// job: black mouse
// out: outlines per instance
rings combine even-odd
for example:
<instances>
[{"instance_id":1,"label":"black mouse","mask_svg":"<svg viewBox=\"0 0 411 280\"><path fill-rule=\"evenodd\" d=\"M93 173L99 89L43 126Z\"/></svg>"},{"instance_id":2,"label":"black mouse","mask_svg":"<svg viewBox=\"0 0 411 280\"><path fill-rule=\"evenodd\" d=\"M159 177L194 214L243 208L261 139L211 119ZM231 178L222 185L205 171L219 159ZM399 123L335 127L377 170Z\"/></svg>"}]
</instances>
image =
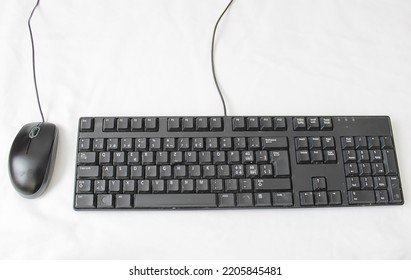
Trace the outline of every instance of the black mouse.
<instances>
[{"instance_id":1,"label":"black mouse","mask_svg":"<svg viewBox=\"0 0 411 280\"><path fill-rule=\"evenodd\" d=\"M24 198L35 198L41 195L46 189L52 175L56 155L58 139L58 130L55 124L44 122L38 123L30 123L23 126L17 135L11 147L9 158L9 174L14 187Z\"/></svg>"}]
</instances>

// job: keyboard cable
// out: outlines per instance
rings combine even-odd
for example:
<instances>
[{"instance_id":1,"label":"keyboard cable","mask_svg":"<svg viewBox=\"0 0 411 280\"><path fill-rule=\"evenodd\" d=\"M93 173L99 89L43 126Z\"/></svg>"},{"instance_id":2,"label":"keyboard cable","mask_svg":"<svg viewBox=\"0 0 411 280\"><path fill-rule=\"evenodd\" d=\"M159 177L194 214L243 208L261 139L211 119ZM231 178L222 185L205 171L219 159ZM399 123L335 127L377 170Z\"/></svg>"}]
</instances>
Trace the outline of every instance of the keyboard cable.
<instances>
[{"instance_id":1,"label":"keyboard cable","mask_svg":"<svg viewBox=\"0 0 411 280\"><path fill-rule=\"evenodd\" d=\"M231 0L226 7L218 19L215 25L212 37L211 54L211 59L212 71L215 84L222 102L224 111L224 116L227 116L226 106L223 94L222 94L216 75L215 70L214 55L215 41L215 37L218 25L220 21L228 9L231 5L234 0Z\"/></svg>"},{"instance_id":2,"label":"keyboard cable","mask_svg":"<svg viewBox=\"0 0 411 280\"><path fill-rule=\"evenodd\" d=\"M28 26L30 34L31 43L32 55L32 67L34 82L35 89L37 100L38 105L42 120L43 124L45 121L41 105L39 95L37 83L36 73L35 60L35 52L33 35L31 25L31 20L34 13L39 4L40 0L37 0L36 4L33 9L28 20Z\"/></svg>"}]
</instances>

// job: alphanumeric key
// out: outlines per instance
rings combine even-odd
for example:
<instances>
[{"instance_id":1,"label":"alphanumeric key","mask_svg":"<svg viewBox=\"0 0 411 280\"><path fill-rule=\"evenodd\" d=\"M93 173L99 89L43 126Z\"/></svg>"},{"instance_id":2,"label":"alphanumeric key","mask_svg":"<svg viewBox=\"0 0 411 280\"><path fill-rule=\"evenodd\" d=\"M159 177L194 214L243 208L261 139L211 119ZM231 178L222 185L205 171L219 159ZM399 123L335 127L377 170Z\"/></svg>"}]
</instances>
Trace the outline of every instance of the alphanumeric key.
<instances>
[{"instance_id":1,"label":"alphanumeric key","mask_svg":"<svg viewBox=\"0 0 411 280\"><path fill-rule=\"evenodd\" d=\"M242 162L245 164L249 163L253 163L254 161L254 152L252 151L243 151L242 154Z\"/></svg>"},{"instance_id":2,"label":"alphanumeric key","mask_svg":"<svg viewBox=\"0 0 411 280\"><path fill-rule=\"evenodd\" d=\"M138 189L138 193L150 193L150 180L139 180L137 181Z\"/></svg>"},{"instance_id":3,"label":"alphanumeric key","mask_svg":"<svg viewBox=\"0 0 411 280\"><path fill-rule=\"evenodd\" d=\"M209 192L209 180L203 179L198 179L195 181L196 185L196 191L199 192Z\"/></svg>"},{"instance_id":4,"label":"alphanumeric key","mask_svg":"<svg viewBox=\"0 0 411 280\"><path fill-rule=\"evenodd\" d=\"M88 164L92 164L96 163L96 152L79 152L77 158L78 163L80 164L84 164L84 165Z\"/></svg>"},{"instance_id":5,"label":"alphanumeric key","mask_svg":"<svg viewBox=\"0 0 411 280\"><path fill-rule=\"evenodd\" d=\"M118 118L117 121L117 130L120 131L128 131L130 126L129 125L129 118Z\"/></svg>"},{"instance_id":6,"label":"alphanumeric key","mask_svg":"<svg viewBox=\"0 0 411 280\"><path fill-rule=\"evenodd\" d=\"M183 178L187 177L186 172L187 172L186 170L186 166L184 165L178 165L174 166L174 178Z\"/></svg>"},{"instance_id":7,"label":"alphanumeric key","mask_svg":"<svg viewBox=\"0 0 411 280\"><path fill-rule=\"evenodd\" d=\"M220 139L220 146L221 150L227 151L228 150L232 150L232 143L231 138L227 137L225 137Z\"/></svg>"},{"instance_id":8,"label":"alphanumeric key","mask_svg":"<svg viewBox=\"0 0 411 280\"><path fill-rule=\"evenodd\" d=\"M370 163L360 163L359 165L358 163L359 175L360 176L370 176L372 174L371 167Z\"/></svg>"},{"instance_id":9,"label":"alphanumeric key","mask_svg":"<svg viewBox=\"0 0 411 280\"><path fill-rule=\"evenodd\" d=\"M208 131L209 129L208 118L204 117L198 117L200 118L196 118L196 130L201 131Z\"/></svg>"},{"instance_id":10,"label":"alphanumeric key","mask_svg":"<svg viewBox=\"0 0 411 280\"><path fill-rule=\"evenodd\" d=\"M387 185L386 178L383 176L379 176L377 177L373 177L374 181L374 188L377 189L387 189Z\"/></svg>"},{"instance_id":11,"label":"alphanumeric key","mask_svg":"<svg viewBox=\"0 0 411 280\"><path fill-rule=\"evenodd\" d=\"M244 192L251 191L252 191L252 180L250 179L239 179L239 187L240 191Z\"/></svg>"},{"instance_id":12,"label":"alphanumeric key","mask_svg":"<svg viewBox=\"0 0 411 280\"><path fill-rule=\"evenodd\" d=\"M94 139L93 142L93 151L103 151L105 150L104 143L104 139Z\"/></svg>"},{"instance_id":13,"label":"alphanumeric key","mask_svg":"<svg viewBox=\"0 0 411 280\"><path fill-rule=\"evenodd\" d=\"M235 178L243 178L244 176L244 166L242 165L232 165L231 167L232 171L231 169L232 177Z\"/></svg>"},{"instance_id":14,"label":"alphanumeric key","mask_svg":"<svg viewBox=\"0 0 411 280\"><path fill-rule=\"evenodd\" d=\"M246 177L249 178L255 178L259 176L258 167L259 166L255 164L253 165L246 165Z\"/></svg>"},{"instance_id":15,"label":"alphanumeric key","mask_svg":"<svg viewBox=\"0 0 411 280\"><path fill-rule=\"evenodd\" d=\"M263 178L268 178L273 177L273 169L272 165L266 164L264 165L260 165L260 176Z\"/></svg>"},{"instance_id":16,"label":"alphanumeric key","mask_svg":"<svg viewBox=\"0 0 411 280\"><path fill-rule=\"evenodd\" d=\"M246 139L242 137L240 138L234 138L234 150L245 150L246 148Z\"/></svg>"},{"instance_id":17,"label":"alphanumeric key","mask_svg":"<svg viewBox=\"0 0 411 280\"><path fill-rule=\"evenodd\" d=\"M145 178L148 179L156 179L157 177L157 166L153 165L149 165L151 166L145 166Z\"/></svg>"},{"instance_id":18,"label":"alphanumeric key","mask_svg":"<svg viewBox=\"0 0 411 280\"><path fill-rule=\"evenodd\" d=\"M180 191L179 180L167 180L167 192L170 193L178 193Z\"/></svg>"},{"instance_id":19,"label":"alphanumeric key","mask_svg":"<svg viewBox=\"0 0 411 280\"><path fill-rule=\"evenodd\" d=\"M152 152L142 152L142 163L143 165L147 165L154 164L154 153Z\"/></svg>"},{"instance_id":20,"label":"alphanumeric key","mask_svg":"<svg viewBox=\"0 0 411 280\"><path fill-rule=\"evenodd\" d=\"M182 130L185 131L193 131L195 127L194 126L194 119L191 117L186 117L182 119Z\"/></svg>"},{"instance_id":21,"label":"alphanumeric key","mask_svg":"<svg viewBox=\"0 0 411 280\"><path fill-rule=\"evenodd\" d=\"M230 176L230 166L228 165L218 165L217 168L217 177L220 178L229 178Z\"/></svg>"},{"instance_id":22,"label":"alphanumeric key","mask_svg":"<svg viewBox=\"0 0 411 280\"><path fill-rule=\"evenodd\" d=\"M119 142L118 138L109 138L111 139L107 139L107 151L115 151L119 150Z\"/></svg>"},{"instance_id":23,"label":"alphanumeric key","mask_svg":"<svg viewBox=\"0 0 411 280\"><path fill-rule=\"evenodd\" d=\"M210 130L213 131L221 131L223 130L223 126L222 119L219 117L212 117L214 118L210 118Z\"/></svg>"},{"instance_id":24,"label":"alphanumeric key","mask_svg":"<svg viewBox=\"0 0 411 280\"><path fill-rule=\"evenodd\" d=\"M135 141L135 147L136 151L146 151L147 149L147 139L145 138L136 138Z\"/></svg>"},{"instance_id":25,"label":"alphanumeric key","mask_svg":"<svg viewBox=\"0 0 411 280\"><path fill-rule=\"evenodd\" d=\"M106 180L95 180L94 183L94 193L105 193L106 191Z\"/></svg>"},{"instance_id":26,"label":"alphanumeric key","mask_svg":"<svg viewBox=\"0 0 411 280\"><path fill-rule=\"evenodd\" d=\"M252 150L256 150L260 149L261 145L260 144L260 138L258 137L249 137L248 139L247 137L248 143L248 149Z\"/></svg>"},{"instance_id":27,"label":"alphanumeric key","mask_svg":"<svg viewBox=\"0 0 411 280\"><path fill-rule=\"evenodd\" d=\"M90 148L90 139L86 139L84 138L79 140L79 146L78 144L79 151L88 151Z\"/></svg>"},{"instance_id":28,"label":"alphanumeric key","mask_svg":"<svg viewBox=\"0 0 411 280\"><path fill-rule=\"evenodd\" d=\"M228 192L238 192L238 180L236 179L226 179L225 182L225 191Z\"/></svg>"},{"instance_id":29,"label":"alphanumeric key","mask_svg":"<svg viewBox=\"0 0 411 280\"><path fill-rule=\"evenodd\" d=\"M229 151L227 155L228 161L228 163L231 164L241 163L240 156L240 152L238 151L230 151L230 153Z\"/></svg>"},{"instance_id":30,"label":"alphanumeric key","mask_svg":"<svg viewBox=\"0 0 411 280\"><path fill-rule=\"evenodd\" d=\"M345 164L345 170L346 176L357 176L358 174L358 165L355 163L347 163L349 164Z\"/></svg>"},{"instance_id":31,"label":"alphanumeric key","mask_svg":"<svg viewBox=\"0 0 411 280\"><path fill-rule=\"evenodd\" d=\"M356 152L355 150L345 150L344 149L343 154L344 163L352 163L357 161Z\"/></svg>"},{"instance_id":32,"label":"alphanumeric key","mask_svg":"<svg viewBox=\"0 0 411 280\"><path fill-rule=\"evenodd\" d=\"M223 151L215 151L214 153L213 151L213 156L214 164L222 164L226 163L226 161L225 152Z\"/></svg>"},{"instance_id":33,"label":"alphanumeric key","mask_svg":"<svg viewBox=\"0 0 411 280\"><path fill-rule=\"evenodd\" d=\"M105 118L103 121L103 131L115 131L115 127L116 121L115 123L115 118Z\"/></svg>"},{"instance_id":34,"label":"alphanumeric key","mask_svg":"<svg viewBox=\"0 0 411 280\"><path fill-rule=\"evenodd\" d=\"M194 181L191 179L184 179L186 180L181 180L181 189L183 193L190 193L194 191Z\"/></svg>"},{"instance_id":35,"label":"alphanumeric key","mask_svg":"<svg viewBox=\"0 0 411 280\"><path fill-rule=\"evenodd\" d=\"M133 180L124 180L123 183L123 193L135 193L135 182L137 181Z\"/></svg>"},{"instance_id":36,"label":"alphanumeric key","mask_svg":"<svg viewBox=\"0 0 411 280\"><path fill-rule=\"evenodd\" d=\"M268 163L268 152L266 151L256 151L255 154L255 159L256 163L260 164L263 163Z\"/></svg>"},{"instance_id":37,"label":"alphanumeric key","mask_svg":"<svg viewBox=\"0 0 411 280\"><path fill-rule=\"evenodd\" d=\"M131 171L130 178L133 179L142 179L143 177L143 167L141 166L131 166Z\"/></svg>"},{"instance_id":38,"label":"alphanumeric key","mask_svg":"<svg viewBox=\"0 0 411 280\"><path fill-rule=\"evenodd\" d=\"M165 166L160 166L159 169L159 178L162 179L171 179L172 177L172 167L169 165L163 165Z\"/></svg>"},{"instance_id":39,"label":"alphanumeric key","mask_svg":"<svg viewBox=\"0 0 411 280\"><path fill-rule=\"evenodd\" d=\"M151 183L152 183L152 187L153 193L164 193L165 191L165 187L164 180L152 180Z\"/></svg>"},{"instance_id":40,"label":"alphanumeric key","mask_svg":"<svg viewBox=\"0 0 411 280\"><path fill-rule=\"evenodd\" d=\"M117 166L116 169L116 178L119 179L127 179L129 178L128 167L129 166L125 166L124 165L120 166Z\"/></svg>"},{"instance_id":41,"label":"alphanumeric key","mask_svg":"<svg viewBox=\"0 0 411 280\"><path fill-rule=\"evenodd\" d=\"M203 152L199 152L199 163L202 164L208 164L212 163L211 154L211 152L207 151L201 151Z\"/></svg>"},{"instance_id":42,"label":"alphanumeric key","mask_svg":"<svg viewBox=\"0 0 411 280\"><path fill-rule=\"evenodd\" d=\"M252 131L260 130L259 129L259 125L258 118L256 117L248 117L247 120L247 130Z\"/></svg>"},{"instance_id":43,"label":"alphanumeric key","mask_svg":"<svg viewBox=\"0 0 411 280\"><path fill-rule=\"evenodd\" d=\"M216 174L215 167L214 165L204 165L203 168L203 177L206 178L215 178Z\"/></svg>"},{"instance_id":44,"label":"alphanumeric key","mask_svg":"<svg viewBox=\"0 0 411 280\"><path fill-rule=\"evenodd\" d=\"M261 117L260 120L260 130L266 131L273 130L273 126L272 119L269 117Z\"/></svg>"},{"instance_id":45,"label":"alphanumeric key","mask_svg":"<svg viewBox=\"0 0 411 280\"><path fill-rule=\"evenodd\" d=\"M144 131L143 122L143 118L132 118L131 121L131 131Z\"/></svg>"},{"instance_id":46,"label":"alphanumeric key","mask_svg":"<svg viewBox=\"0 0 411 280\"><path fill-rule=\"evenodd\" d=\"M168 156L168 152L163 151L159 151L157 152L156 153L156 164L159 165L168 164L169 160Z\"/></svg>"},{"instance_id":47,"label":"alphanumeric key","mask_svg":"<svg viewBox=\"0 0 411 280\"><path fill-rule=\"evenodd\" d=\"M159 138L150 138L149 141L149 147L150 151L157 151L161 150L161 139Z\"/></svg>"},{"instance_id":48,"label":"alphanumeric key","mask_svg":"<svg viewBox=\"0 0 411 280\"><path fill-rule=\"evenodd\" d=\"M164 149L167 151L171 151L175 150L175 138L165 138L164 141Z\"/></svg>"},{"instance_id":49,"label":"alphanumeric key","mask_svg":"<svg viewBox=\"0 0 411 280\"><path fill-rule=\"evenodd\" d=\"M181 151L185 151L190 150L190 143L189 138L178 138L177 143L178 141L178 150Z\"/></svg>"},{"instance_id":50,"label":"alphanumeric key","mask_svg":"<svg viewBox=\"0 0 411 280\"><path fill-rule=\"evenodd\" d=\"M120 180L109 180L109 184L108 191L111 193L119 193L120 191Z\"/></svg>"},{"instance_id":51,"label":"alphanumeric key","mask_svg":"<svg viewBox=\"0 0 411 280\"><path fill-rule=\"evenodd\" d=\"M381 175L385 175L385 171L383 163L372 163L371 165L372 175L377 176Z\"/></svg>"},{"instance_id":52,"label":"alphanumeric key","mask_svg":"<svg viewBox=\"0 0 411 280\"><path fill-rule=\"evenodd\" d=\"M193 138L192 142L193 150L198 151L200 151L204 150L204 139L202 138Z\"/></svg>"},{"instance_id":53,"label":"alphanumeric key","mask_svg":"<svg viewBox=\"0 0 411 280\"><path fill-rule=\"evenodd\" d=\"M217 138L206 138L206 150L210 151L217 150L218 148L218 142Z\"/></svg>"},{"instance_id":54,"label":"alphanumeric key","mask_svg":"<svg viewBox=\"0 0 411 280\"><path fill-rule=\"evenodd\" d=\"M211 191L214 192L222 192L223 190L223 180L221 179L212 179L211 181L210 179Z\"/></svg>"},{"instance_id":55,"label":"alphanumeric key","mask_svg":"<svg viewBox=\"0 0 411 280\"><path fill-rule=\"evenodd\" d=\"M133 149L133 140L130 138L125 138L121 139L121 150L124 151L132 151Z\"/></svg>"},{"instance_id":56,"label":"alphanumeric key","mask_svg":"<svg viewBox=\"0 0 411 280\"><path fill-rule=\"evenodd\" d=\"M181 152L171 152L170 155L170 163L173 164L178 164L183 162L183 153Z\"/></svg>"},{"instance_id":57,"label":"alphanumeric key","mask_svg":"<svg viewBox=\"0 0 411 280\"><path fill-rule=\"evenodd\" d=\"M114 152L113 155L113 164L116 165L120 165L125 163L125 153L123 152Z\"/></svg>"},{"instance_id":58,"label":"alphanumeric key","mask_svg":"<svg viewBox=\"0 0 411 280\"><path fill-rule=\"evenodd\" d=\"M114 167L112 166L103 166L102 169L102 179L110 179L114 178Z\"/></svg>"},{"instance_id":59,"label":"alphanumeric key","mask_svg":"<svg viewBox=\"0 0 411 280\"><path fill-rule=\"evenodd\" d=\"M189 152L185 152L185 160L186 164L193 164L197 163L197 152L193 151L187 151Z\"/></svg>"},{"instance_id":60,"label":"alphanumeric key","mask_svg":"<svg viewBox=\"0 0 411 280\"><path fill-rule=\"evenodd\" d=\"M188 167L189 171L189 177L192 178L201 178L201 166L199 165L192 165Z\"/></svg>"},{"instance_id":61,"label":"alphanumeric key","mask_svg":"<svg viewBox=\"0 0 411 280\"><path fill-rule=\"evenodd\" d=\"M360 177L361 190L362 189L366 190L369 189L374 189L374 185L373 178L371 177Z\"/></svg>"},{"instance_id":62,"label":"alphanumeric key","mask_svg":"<svg viewBox=\"0 0 411 280\"><path fill-rule=\"evenodd\" d=\"M145 130L148 131L157 131L158 129L158 122L157 118L146 118L145 121Z\"/></svg>"},{"instance_id":63,"label":"alphanumeric key","mask_svg":"<svg viewBox=\"0 0 411 280\"><path fill-rule=\"evenodd\" d=\"M370 155L370 162L374 163L378 162L382 162L382 155L381 150L371 150L369 151Z\"/></svg>"},{"instance_id":64,"label":"alphanumeric key","mask_svg":"<svg viewBox=\"0 0 411 280\"><path fill-rule=\"evenodd\" d=\"M358 150L356 152L357 154L357 158L359 162L369 162L370 160L370 159L369 155L368 150Z\"/></svg>"}]
</instances>

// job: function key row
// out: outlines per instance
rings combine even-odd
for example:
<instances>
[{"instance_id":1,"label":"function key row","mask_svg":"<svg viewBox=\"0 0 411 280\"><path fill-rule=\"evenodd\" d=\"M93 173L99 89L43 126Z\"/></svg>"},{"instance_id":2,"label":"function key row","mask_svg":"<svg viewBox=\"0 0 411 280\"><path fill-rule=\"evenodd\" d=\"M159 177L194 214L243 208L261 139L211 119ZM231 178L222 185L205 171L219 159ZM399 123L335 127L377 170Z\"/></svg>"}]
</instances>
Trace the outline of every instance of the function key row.
<instances>
[{"instance_id":1,"label":"function key row","mask_svg":"<svg viewBox=\"0 0 411 280\"><path fill-rule=\"evenodd\" d=\"M119 118L110 117L103 119L102 128L103 132L127 132L131 131L140 132L155 132L159 130L159 125L157 117L148 117L144 118L140 117L132 118L123 117ZM95 120L94 118L80 118L80 132L94 132Z\"/></svg>"},{"instance_id":2,"label":"function key row","mask_svg":"<svg viewBox=\"0 0 411 280\"><path fill-rule=\"evenodd\" d=\"M283 131L287 129L287 123L285 117L232 117L232 127L233 131L274 131L272 130L279 131Z\"/></svg>"},{"instance_id":3,"label":"function key row","mask_svg":"<svg viewBox=\"0 0 411 280\"><path fill-rule=\"evenodd\" d=\"M294 117L293 120L293 129L296 131L303 131L310 130L308 131L328 130L333 130L333 125L332 118L330 117Z\"/></svg>"},{"instance_id":4,"label":"function key row","mask_svg":"<svg viewBox=\"0 0 411 280\"><path fill-rule=\"evenodd\" d=\"M168 131L222 131L224 127L223 125L223 121L221 117L182 117L184 118L176 117L171 117L167 119L167 127Z\"/></svg>"}]
</instances>

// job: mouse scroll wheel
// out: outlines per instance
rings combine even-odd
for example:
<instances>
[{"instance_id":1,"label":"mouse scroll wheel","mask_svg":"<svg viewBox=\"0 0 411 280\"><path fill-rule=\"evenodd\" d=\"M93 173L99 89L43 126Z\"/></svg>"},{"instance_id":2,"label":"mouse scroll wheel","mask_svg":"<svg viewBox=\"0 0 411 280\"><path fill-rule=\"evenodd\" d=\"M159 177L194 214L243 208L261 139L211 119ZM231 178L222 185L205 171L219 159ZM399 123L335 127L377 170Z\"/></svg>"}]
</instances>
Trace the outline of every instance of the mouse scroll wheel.
<instances>
[{"instance_id":1,"label":"mouse scroll wheel","mask_svg":"<svg viewBox=\"0 0 411 280\"><path fill-rule=\"evenodd\" d=\"M29 138L33 139L33 138L37 137L40 131L40 127L36 126L32 128L29 133Z\"/></svg>"}]
</instances>

